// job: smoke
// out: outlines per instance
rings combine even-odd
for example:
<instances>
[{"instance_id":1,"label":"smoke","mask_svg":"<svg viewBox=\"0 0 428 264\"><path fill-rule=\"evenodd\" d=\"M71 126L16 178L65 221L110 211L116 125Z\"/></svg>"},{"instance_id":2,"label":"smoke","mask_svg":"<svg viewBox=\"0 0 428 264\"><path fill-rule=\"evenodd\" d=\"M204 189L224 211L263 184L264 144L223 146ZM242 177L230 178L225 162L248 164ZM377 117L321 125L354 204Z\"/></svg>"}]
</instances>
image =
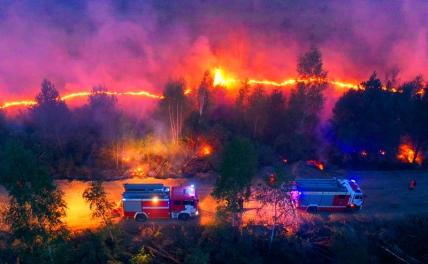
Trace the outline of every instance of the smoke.
<instances>
[{"instance_id":1,"label":"smoke","mask_svg":"<svg viewBox=\"0 0 428 264\"><path fill-rule=\"evenodd\" d=\"M0 6L0 96L8 98L31 97L38 91L42 78L47 78L54 82L62 93L84 89L88 90L94 85L101 84L112 90L129 90L141 88L160 93L167 79L184 78L190 87L198 85L207 69L219 66L241 78L253 78L281 80L296 75L296 59L311 46L318 46L323 54L324 62L330 78L351 81L362 81L376 70L381 77L399 68L399 78L405 80L420 74L425 74L428 67L428 3L424 1L288 1L265 0L173 1L156 0L150 1L125 0L95 1L72 0L62 1L10 1L2 0Z\"/></svg>"}]
</instances>

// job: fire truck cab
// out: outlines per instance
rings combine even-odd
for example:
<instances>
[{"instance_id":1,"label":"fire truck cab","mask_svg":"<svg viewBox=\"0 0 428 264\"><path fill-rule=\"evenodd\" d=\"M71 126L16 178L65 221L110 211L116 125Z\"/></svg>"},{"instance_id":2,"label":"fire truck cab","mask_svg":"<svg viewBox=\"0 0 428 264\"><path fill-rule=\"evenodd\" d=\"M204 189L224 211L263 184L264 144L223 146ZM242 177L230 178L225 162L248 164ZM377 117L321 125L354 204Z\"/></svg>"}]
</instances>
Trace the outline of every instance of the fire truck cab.
<instances>
[{"instance_id":1,"label":"fire truck cab","mask_svg":"<svg viewBox=\"0 0 428 264\"><path fill-rule=\"evenodd\" d=\"M355 211L361 209L363 202L363 194L355 180L339 179L296 179L291 196L297 208L313 213L320 211L338 212L343 211Z\"/></svg>"},{"instance_id":2,"label":"fire truck cab","mask_svg":"<svg viewBox=\"0 0 428 264\"><path fill-rule=\"evenodd\" d=\"M137 221L143 222L149 219L167 219L169 218L183 220L187 220L198 215L198 199L194 185L171 187L164 186L163 184L124 184L125 191L122 195L122 202L123 214L125 218L131 218Z\"/></svg>"}]
</instances>

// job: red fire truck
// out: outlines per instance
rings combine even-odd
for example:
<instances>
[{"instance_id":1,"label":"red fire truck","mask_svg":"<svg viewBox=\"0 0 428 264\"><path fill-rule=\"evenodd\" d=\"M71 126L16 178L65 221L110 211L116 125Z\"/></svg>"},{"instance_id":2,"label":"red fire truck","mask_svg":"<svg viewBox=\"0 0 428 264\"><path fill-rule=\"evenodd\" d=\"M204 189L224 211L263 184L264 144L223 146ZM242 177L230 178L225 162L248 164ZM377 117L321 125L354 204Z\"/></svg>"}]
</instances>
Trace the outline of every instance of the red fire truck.
<instances>
[{"instance_id":1,"label":"red fire truck","mask_svg":"<svg viewBox=\"0 0 428 264\"><path fill-rule=\"evenodd\" d=\"M355 211L361 209L363 202L363 194L355 180L339 179L296 179L291 196L297 208L313 213L320 211L338 212L341 211Z\"/></svg>"},{"instance_id":2,"label":"red fire truck","mask_svg":"<svg viewBox=\"0 0 428 264\"><path fill-rule=\"evenodd\" d=\"M131 218L137 221L143 222L149 219L164 219L169 218L183 220L187 220L198 215L198 199L194 185L184 186L167 187L162 184L124 184L125 191L122 195L122 202L123 214L125 218Z\"/></svg>"}]
</instances>

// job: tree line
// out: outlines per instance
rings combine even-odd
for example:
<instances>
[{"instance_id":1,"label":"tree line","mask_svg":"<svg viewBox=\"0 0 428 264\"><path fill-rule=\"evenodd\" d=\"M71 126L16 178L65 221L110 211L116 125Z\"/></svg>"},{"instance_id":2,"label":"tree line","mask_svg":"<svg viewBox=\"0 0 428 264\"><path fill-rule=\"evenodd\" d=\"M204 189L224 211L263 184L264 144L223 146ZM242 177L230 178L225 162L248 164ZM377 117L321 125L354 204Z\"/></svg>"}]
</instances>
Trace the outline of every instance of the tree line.
<instances>
[{"instance_id":1,"label":"tree line","mask_svg":"<svg viewBox=\"0 0 428 264\"><path fill-rule=\"evenodd\" d=\"M321 122L325 99L329 94L328 74L323 64L321 52L314 47L299 58L296 68L300 79L311 78L318 81L300 82L291 90L274 89L268 90L262 86L250 86L244 81L237 89L236 97L231 99L220 87L213 87L212 76L207 71L195 92L186 95L184 80L170 81L164 88L164 97L146 118L140 118L126 113L117 105L117 97L104 93L108 88L100 86L94 87L86 103L82 107L71 108L63 101L53 83L47 80L43 81L41 91L36 97L36 104L15 118L5 118L4 114L0 114L0 131L2 143L11 138L17 139L34 152L38 158L56 178L101 178L123 173L127 168L120 156L128 140L141 140L158 131L163 131L163 137L174 143L188 145L209 142L216 151L211 158L214 165L219 164L222 151L233 138L242 137L249 139L256 149L260 166L276 164L280 161L320 160L342 166L379 166L394 168L411 165L422 165L428 146L428 117L426 87L421 76L393 88L394 80L382 83L375 73L356 90L351 89L343 94L336 103L330 118L325 122Z\"/></svg>"}]
</instances>

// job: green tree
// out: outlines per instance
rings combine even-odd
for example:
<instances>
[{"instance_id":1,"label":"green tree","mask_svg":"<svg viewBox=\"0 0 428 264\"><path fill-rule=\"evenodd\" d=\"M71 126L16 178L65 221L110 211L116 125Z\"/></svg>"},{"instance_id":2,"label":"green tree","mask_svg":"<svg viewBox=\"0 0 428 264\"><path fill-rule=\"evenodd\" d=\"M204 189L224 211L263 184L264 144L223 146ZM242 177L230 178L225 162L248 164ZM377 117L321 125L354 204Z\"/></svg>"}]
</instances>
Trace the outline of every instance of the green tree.
<instances>
[{"instance_id":1,"label":"green tree","mask_svg":"<svg viewBox=\"0 0 428 264\"><path fill-rule=\"evenodd\" d=\"M1 161L0 166L0 184L4 186L7 190L10 198L8 210L4 216L6 225L8 224L11 232L12 244L22 257L24 262L53 262L53 248L54 242L65 235L65 227L61 220L65 215L66 204L62 198L63 193L57 189L48 173L40 164L33 154L24 147L21 143L14 141L9 141L0 154Z\"/></svg>"},{"instance_id":2,"label":"green tree","mask_svg":"<svg viewBox=\"0 0 428 264\"><path fill-rule=\"evenodd\" d=\"M236 214L243 211L243 204L244 200L249 198L251 181L256 172L257 166L257 156L254 148L252 144L248 139L242 138L236 138L231 141L229 145L227 145L224 151L220 171L220 175L214 187L213 194L216 199L224 201L225 203L226 210L232 213L232 221L235 222Z\"/></svg>"},{"instance_id":3,"label":"green tree","mask_svg":"<svg viewBox=\"0 0 428 264\"><path fill-rule=\"evenodd\" d=\"M124 139L132 136L134 131L132 124L136 124L120 110L117 103L118 101L116 96L109 93L106 87L102 86L94 86L89 96L87 104L83 107L75 111L76 121L76 130L79 130L74 135L74 142L76 142L76 148L79 154L78 158L79 164L83 164L92 168L115 169L119 169L121 164L120 155L123 149L123 145ZM89 175L98 177L101 170L97 169L92 171Z\"/></svg>"},{"instance_id":4,"label":"green tree","mask_svg":"<svg viewBox=\"0 0 428 264\"><path fill-rule=\"evenodd\" d=\"M164 122L169 125L170 133L171 138L174 143L178 143L183 129L183 122L187 116L190 112L191 108L190 102L188 98L184 93L184 88L185 84L181 81L171 81L166 85L163 93L164 99L160 101L159 106L159 113Z\"/></svg>"},{"instance_id":5,"label":"green tree","mask_svg":"<svg viewBox=\"0 0 428 264\"><path fill-rule=\"evenodd\" d=\"M321 52L316 48L312 47L309 51L300 56L297 66L297 71L300 77L305 79L310 78L319 78L323 79L327 77L327 72L324 70L323 65Z\"/></svg>"},{"instance_id":6,"label":"green tree","mask_svg":"<svg viewBox=\"0 0 428 264\"><path fill-rule=\"evenodd\" d=\"M7 122L4 114L3 111L0 110L0 144L4 142L7 138L8 137L8 133Z\"/></svg>"},{"instance_id":7,"label":"green tree","mask_svg":"<svg viewBox=\"0 0 428 264\"><path fill-rule=\"evenodd\" d=\"M58 175L67 175L70 171L70 159L67 147L70 131L72 115L64 101L61 98L53 83L47 80L43 80L40 93L36 96L35 100L37 104L31 107L29 111L29 131L31 131L31 141L37 154L41 156L43 161L48 165L52 173Z\"/></svg>"},{"instance_id":8,"label":"green tree","mask_svg":"<svg viewBox=\"0 0 428 264\"><path fill-rule=\"evenodd\" d=\"M239 88L237 98L236 96L235 102L232 109L230 110L231 114L229 121L226 116L225 118L228 122L228 127L235 130L238 134L251 136L251 132L248 134L248 127L246 124L248 119L247 116L247 111L249 103L250 90L250 86L246 83L242 83L242 86Z\"/></svg>"},{"instance_id":9,"label":"green tree","mask_svg":"<svg viewBox=\"0 0 428 264\"><path fill-rule=\"evenodd\" d=\"M402 123L407 121L400 117L411 109L410 100L406 100L404 94L384 90L381 82L374 72L367 81L361 84L364 89L358 90L351 90L345 93L336 103L331 121L334 144L345 156L345 160L356 155L359 157L362 152L368 153L366 160L373 161L388 158L395 159L395 152L400 140L400 136L403 132L404 127ZM380 155L380 151L385 151L386 155Z\"/></svg>"},{"instance_id":10,"label":"green tree","mask_svg":"<svg viewBox=\"0 0 428 264\"><path fill-rule=\"evenodd\" d=\"M267 97L267 125L265 133L265 141L271 145L275 142L275 139L283 133L287 133L287 125L286 127L287 122L286 111L287 111L286 98L281 90L273 90L271 94Z\"/></svg>"},{"instance_id":11,"label":"green tree","mask_svg":"<svg viewBox=\"0 0 428 264\"><path fill-rule=\"evenodd\" d=\"M261 137L264 135L267 124L268 118L268 97L262 88L263 87L258 87L250 94L249 99L247 113L247 120L252 137Z\"/></svg>"},{"instance_id":12,"label":"green tree","mask_svg":"<svg viewBox=\"0 0 428 264\"><path fill-rule=\"evenodd\" d=\"M267 177L265 182L260 182L252 191L252 195L255 201L258 201L259 205L257 209L257 213L262 221L271 226L271 233L269 241L269 249L270 251L275 235L277 226L281 225L285 228L292 227L296 227L296 220L297 218L294 206L293 206L290 195L291 191L291 186L292 177L284 172L283 165L280 165L275 167L271 174Z\"/></svg>"},{"instance_id":13,"label":"green tree","mask_svg":"<svg viewBox=\"0 0 428 264\"><path fill-rule=\"evenodd\" d=\"M118 135L118 127L118 123L120 116L120 112L117 106L117 97L113 95L108 94L107 88L103 86L96 86L92 88L91 94L88 98L88 116L89 120L84 120L92 125L97 134L99 144L110 144L117 141Z\"/></svg>"},{"instance_id":14,"label":"green tree","mask_svg":"<svg viewBox=\"0 0 428 264\"><path fill-rule=\"evenodd\" d=\"M317 48L313 48L300 57L297 67L297 71L301 80L297 85L296 89L292 91L289 102L287 115L289 135L288 139L283 141L285 153L291 160L295 160L307 158L313 158L319 146L318 129L320 118L324 103L323 91L326 89L328 84L326 80L327 73L323 68L322 57L320 52Z\"/></svg>"},{"instance_id":15,"label":"green tree","mask_svg":"<svg viewBox=\"0 0 428 264\"><path fill-rule=\"evenodd\" d=\"M130 261L131 264L147 264L152 263L153 257L153 255L142 247L138 252L137 254L133 255Z\"/></svg>"},{"instance_id":16,"label":"green tree","mask_svg":"<svg viewBox=\"0 0 428 264\"><path fill-rule=\"evenodd\" d=\"M403 126L403 135L409 137L414 148L414 153L412 159L412 163L416 162L417 157L426 151L428 147L428 102L427 87L423 85L423 80L421 76L417 76L413 81L404 84L399 89L403 91L402 100L399 102L400 108L399 118Z\"/></svg>"},{"instance_id":17,"label":"green tree","mask_svg":"<svg viewBox=\"0 0 428 264\"><path fill-rule=\"evenodd\" d=\"M101 219L108 230L112 242L114 239L112 231L112 212L115 204L108 199L102 181L94 181L90 183L89 187L84 190L82 196L87 203L89 203L90 208L92 211L92 217Z\"/></svg>"}]
</instances>

